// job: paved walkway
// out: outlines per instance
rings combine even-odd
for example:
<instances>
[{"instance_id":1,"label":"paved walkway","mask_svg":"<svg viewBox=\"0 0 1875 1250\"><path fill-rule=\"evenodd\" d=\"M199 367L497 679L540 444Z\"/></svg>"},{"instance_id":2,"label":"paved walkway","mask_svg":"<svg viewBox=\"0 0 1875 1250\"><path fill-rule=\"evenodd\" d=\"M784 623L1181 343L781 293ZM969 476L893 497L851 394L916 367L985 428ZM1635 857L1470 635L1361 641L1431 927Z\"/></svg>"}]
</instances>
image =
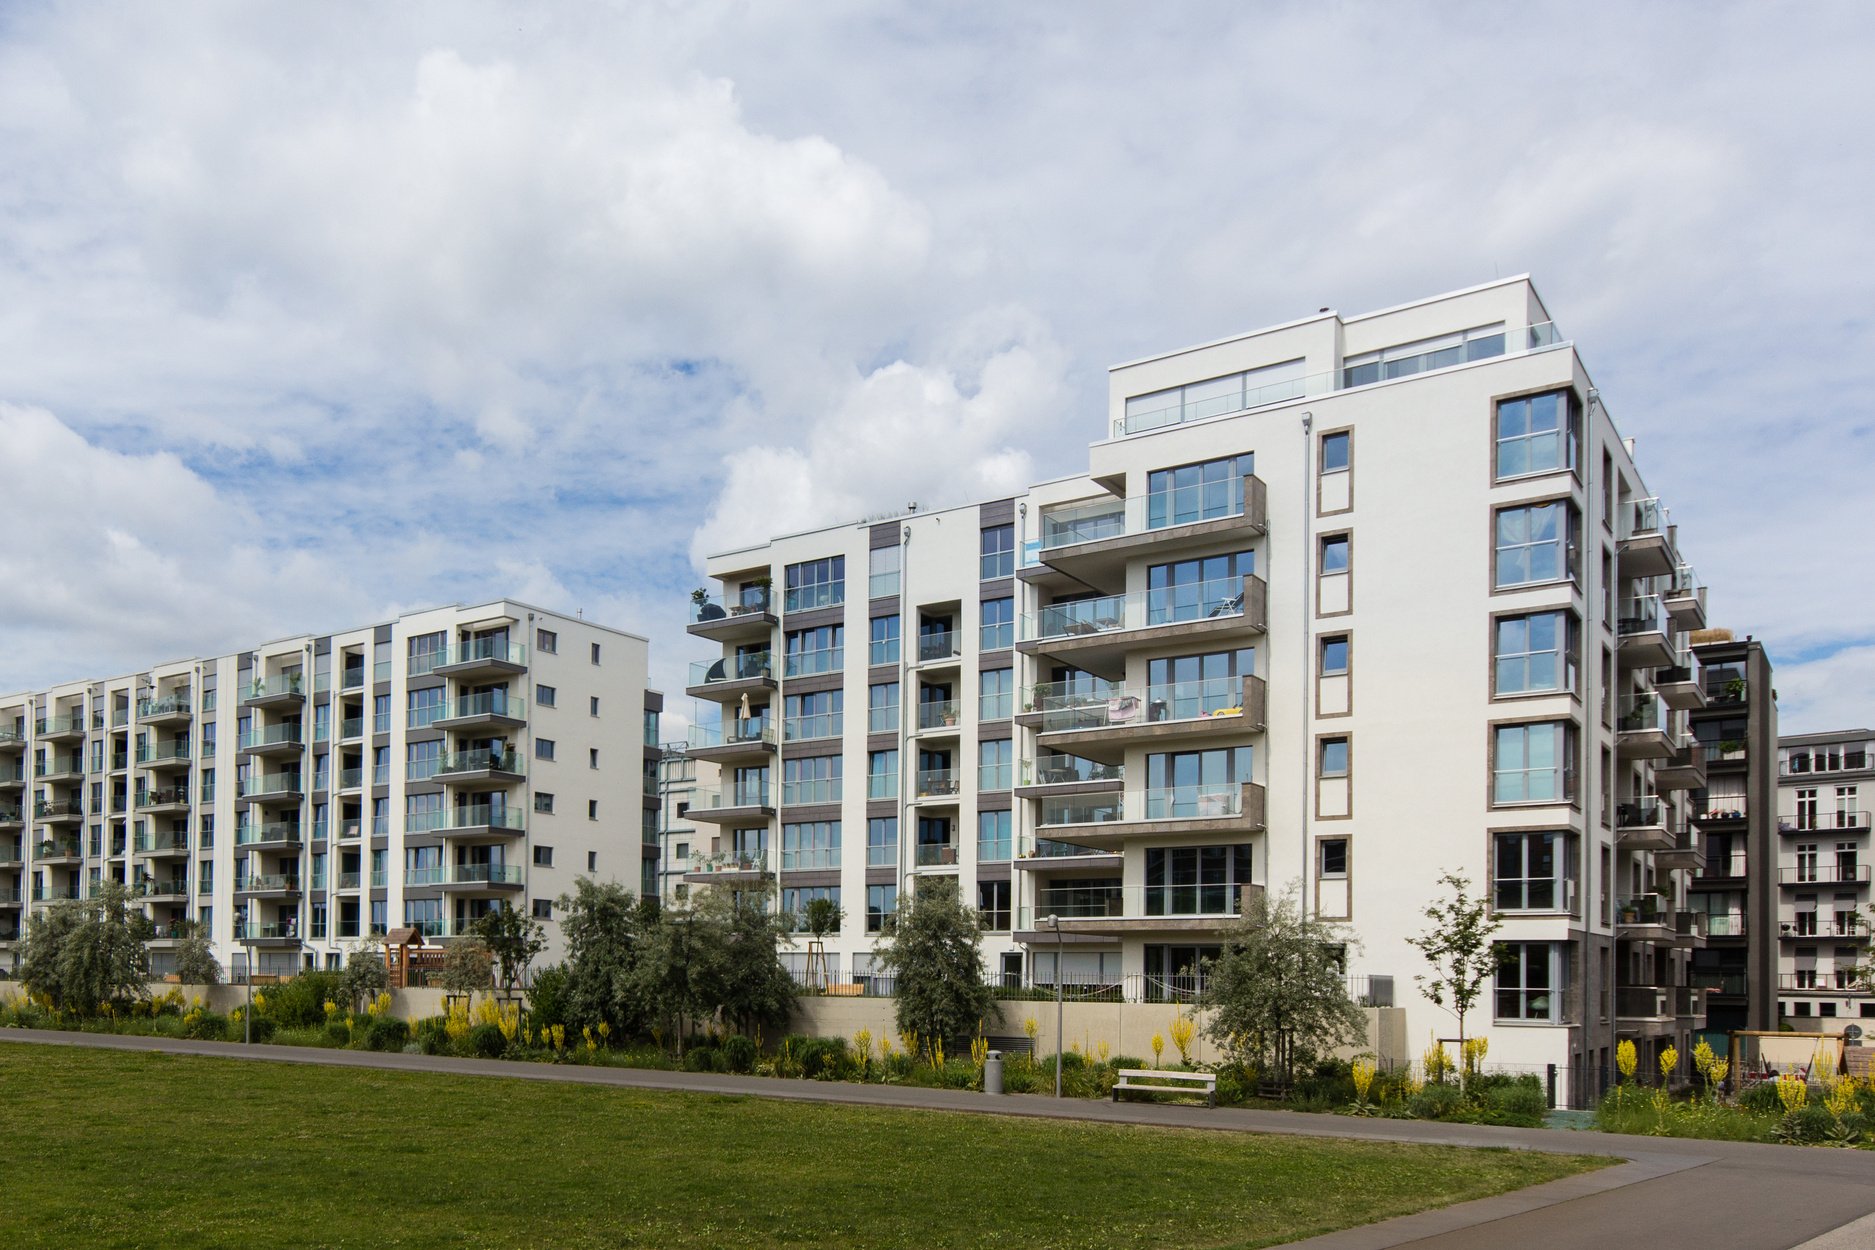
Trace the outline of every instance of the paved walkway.
<instances>
[{"instance_id":1,"label":"paved walkway","mask_svg":"<svg viewBox=\"0 0 1875 1250\"><path fill-rule=\"evenodd\" d=\"M1608 1155L1627 1160L1618 1166L1501 1196L1399 1218L1294 1244L1314 1250L1372 1250L1412 1245L1427 1250L1765 1250L1875 1250L1875 1152L1342 1117L1271 1111L987 1095L963 1091L336 1050L11 1029L0 1031L0 1042L53 1044L334 1066L485 1076L662 1090L1215 1130Z\"/></svg>"}]
</instances>

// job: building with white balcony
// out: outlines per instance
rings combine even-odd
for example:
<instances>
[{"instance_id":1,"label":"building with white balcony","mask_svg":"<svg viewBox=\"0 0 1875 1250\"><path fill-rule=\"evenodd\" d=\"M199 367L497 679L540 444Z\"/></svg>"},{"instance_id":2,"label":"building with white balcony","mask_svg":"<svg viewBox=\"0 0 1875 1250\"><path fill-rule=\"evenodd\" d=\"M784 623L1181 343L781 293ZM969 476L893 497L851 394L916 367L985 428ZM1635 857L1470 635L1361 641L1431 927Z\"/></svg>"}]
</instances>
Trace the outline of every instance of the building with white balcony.
<instances>
[{"instance_id":1,"label":"building with white balcony","mask_svg":"<svg viewBox=\"0 0 1875 1250\"><path fill-rule=\"evenodd\" d=\"M1356 317L1331 313L1116 366L1085 471L1001 500L820 529L713 556L689 632L713 651L694 666L688 693L707 706L689 746L699 772L686 884L760 891L790 913L818 895L840 902L846 925L827 948L832 978L863 981L900 898L933 877L954 878L981 916L991 974L1033 983L1097 982L1149 1000L1186 996L1251 888L1299 888L1313 913L1349 924L1360 939L1347 962L1373 999L1407 1007L1415 1037L1452 1036L1455 1022L1414 989L1421 961L1409 945L1442 870L1463 871L1495 900L1507 956L1491 992L1491 1060L1562 1068L1565 1097L1589 1098L1620 1037L1686 1048L1703 1006L1688 976L1705 931L1687 896L1696 856L1686 794L1706 783L1687 717L1705 698L1686 633L1704 626L1705 595L1579 356L1522 277Z\"/></svg>"},{"instance_id":2,"label":"building with white balcony","mask_svg":"<svg viewBox=\"0 0 1875 1250\"><path fill-rule=\"evenodd\" d=\"M0 956L9 960L33 906L83 896L107 879L129 885L156 924L155 973L166 972L166 951L189 924L205 930L225 968L249 950L260 973L337 966L360 940L405 925L446 940L495 907L524 907L547 923L551 953L560 949L554 902L582 874L655 889L656 793L644 780L655 769L659 696L646 690L646 640L589 622L507 600L419 612L354 630L286 638L228 655L165 663L137 672L0 697Z\"/></svg>"},{"instance_id":3,"label":"building with white balcony","mask_svg":"<svg viewBox=\"0 0 1875 1250\"><path fill-rule=\"evenodd\" d=\"M1875 994L1855 969L1869 964L1870 867L1872 862L1870 798L1875 796L1875 731L1860 729L1781 737L1778 742L1778 780L1776 890L1778 937L1778 1000L1783 1017L1875 1017Z\"/></svg>"}]
</instances>

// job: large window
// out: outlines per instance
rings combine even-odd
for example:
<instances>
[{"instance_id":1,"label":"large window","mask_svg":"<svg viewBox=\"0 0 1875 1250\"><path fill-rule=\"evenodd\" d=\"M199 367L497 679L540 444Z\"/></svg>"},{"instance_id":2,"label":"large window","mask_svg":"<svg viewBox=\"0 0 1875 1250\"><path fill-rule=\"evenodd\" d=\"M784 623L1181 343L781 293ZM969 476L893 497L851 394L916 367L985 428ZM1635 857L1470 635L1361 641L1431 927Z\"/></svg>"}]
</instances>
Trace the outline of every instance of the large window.
<instances>
[{"instance_id":1,"label":"large window","mask_svg":"<svg viewBox=\"0 0 1875 1250\"><path fill-rule=\"evenodd\" d=\"M1577 517L1572 506L1562 500L1549 503L1500 509L1495 518L1495 584L1497 589L1562 580L1575 574Z\"/></svg>"},{"instance_id":2,"label":"large window","mask_svg":"<svg viewBox=\"0 0 1875 1250\"><path fill-rule=\"evenodd\" d=\"M1299 358L1256 369L1127 398L1120 433L1135 434L1146 430L1197 420L1303 396L1305 383L1305 359Z\"/></svg>"},{"instance_id":3,"label":"large window","mask_svg":"<svg viewBox=\"0 0 1875 1250\"><path fill-rule=\"evenodd\" d=\"M785 870L804 869L837 869L840 865L841 821L835 820L803 823L784 823L782 827L781 869Z\"/></svg>"},{"instance_id":4,"label":"large window","mask_svg":"<svg viewBox=\"0 0 1875 1250\"><path fill-rule=\"evenodd\" d=\"M897 664L900 659L900 617L896 615L871 618L869 626L869 665Z\"/></svg>"},{"instance_id":5,"label":"large window","mask_svg":"<svg viewBox=\"0 0 1875 1250\"><path fill-rule=\"evenodd\" d=\"M983 670L979 676L979 719L984 721L1008 718L1012 715L1014 690L1012 669L1002 668Z\"/></svg>"},{"instance_id":6,"label":"large window","mask_svg":"<svg viewBox=\"0 0 1875 1250\"><path fill-rule=\"evenodd\" d=\"M1009 738L979 741L979 765L978 790L983 791L998 791L1009 790L1012 785L1012 742Z\"/></svg>"},{"instance_id":7,"label":"large window","mask_svg":"<svg viewBox=\"0 0 1875 1250\"><path fill-rule=\"evenodd\" d=\"M1005 810L978 813L978 859L982 862L1006 861L1012 859L1012 813Z\"/></svg>"},{"instance_id":8,"label":"large window","mask_svg":"<svg viewBox=\"0 0 1875 1250\"><path fill-rule=\"evenodd\" d=\"M869 752L868 758L867 799L896 799L899 793L900 759L898 750Z\"/></svg>"},{"instance_id":9,"label":"large window","mask_svg":"<svg viewBox=\"0 0 1875 1250\"><path fill-rule=\"evenodd\" d=\"M1243 477L1252 471L1253 456L1247 454L1149 472L1146 528L1153 529L1239 515L1243 512Z\"/></svg>"},{"instance_id":10,"label":"large window","mask_svg":"<svg viewBox=\"0 0 1875 1250\"><path fill-rule=\"evenodd\" d=\"M839 802L842 797L843 756L817 756L783 761L783 791L782 800L784 804L828 803Z\"/></svg>"},{"instance_id":11,"label":"large window","mask_svg":"<svg viewBox=\"0 0 1875 1250\"><path fill-rule=\"evenodd\" d=\"M985 580L1013 577L1015 561L1013 524L982 528L980 544L980 579Z\"/></svg>"},{"instance_id":12,"label":"large window","mask_svg":"<svg viewBox=\"0 0 1875 1250\"><path fill-rule=\"evenodd\" d=\"M844 602L844 555L788 565L785 570L785 588L784 609L790 612L822 607L835 606Z\"/></svg>"},{"instance_id":13,"label":"large window","mask_svg":"<svg viewBox=\"0 0 1875 1250\"><path fill-rule=\"evenodd\" d=\"M1232 651L1155 659L1148 662L1147 716L1152 721L1193 719L1242 709L1243 677L1255 673L1255 652L1251 647Z\"/></svg>"},{"instance_id":14,"label":"large window","mask_svg":"<svg viewBox=\"0 0 1875 1250\"><path fill-rule=\"evenodd\" d=\"M1235 845L1179 848L1147 848L1146 857L1145 915L1238 915L1241 887L1252 882L1252 849L1249 843Z\"/></svg>"},{"instance_id":15,"label":"large window","mask_svg":"<svg viewBox=\"0 0 1875 1250\"><path fill-rule=\"evenodd\" d=\"M980 882L978 888L978 919L980 928L987 931L1005 932L1011 928L1011 884L1008 880Z\"/></svg>"},{"instance_id":16,"label":"large window","mask_svg":"<svg viewBox=\"0 0 1875 1250\"><path fill-rule=\"evenodd\" d=\"M1499 695L1546 692L1567 692L1576 689L1577 672L1573 618L1561 611L1498 618L1495 629L1495 692Z\"/></svg>"},{"instance_id":17,"label":"large window","mask_svg":"<svg viewBox=\"0 0 1875 1250\"><path fill-rule=\"evenodd\" d=\"M1561 995L1565 982L1565 954L1560 944L1544 942L1508 942L1499 944L1500 959L1496 976L1495 1015L1498 1020L1517 1021L1555 1022L1562 1019Z\"/></svg>"},{"instance_id":18,"label":"large window","mask_svg":"<svg viewBox=\"0 0 1875 1250\"><path fill-rule=\"evenodd\" d=\"M1242 552L1151 566L1148 570L1147 624L1155 625L1237 614L1243 610L1243 579L1254 572L1254 552Z\"/></svg>"},{"instance_id":19,"label":"large window","mask_svg":"<svg viewBox=\"0 0 1875 1250\"><path fill-rule=\"evenodd\" d=\"M1011 648L1014 643L1014 606L1013 597L982 601L981 609L980 648L985 651Z\"/></svg>"},{"instance_id":20,"label":"large window","mask_svg":"<svg viewBox=\"0 0 1875 1250\"><path fill-rule=\"evenodd\" d=\"M1496 478L1500 480L1576 467L1577 441L1572 394L1566 390L1499 402L1497 409L1496 440Z\"/></svg>"},{"instance_id":21,"label":"large window","mask_svg":"<svg viewBox=\"0 0 1875 1250\"><path fill-rule=\"evenodd\" d=\"M823 899L832 902L836 907L840 905L841 888L837 886L816 886L812 887L784 887L781 892L781 904L780 913L791 929L803 931L807 929L806 907L812 901Z\"/></svg>"},{"instance_id":22,"label":"large window","mask_svg":"<svg viewBox=\"0 0 1875 1250\"><path fill-rule=\"evenodd\" d=\"M784 636L785 654L785 675L791 677L838 671L843 665L843 625L829 625L810 629L790 631Z\"/></svg>"},{"instance_id":23,"label":"large window","mask_svg":"<svg viewBox=\"0 0 1875 1250\"><path fill-rule=\"evenodd\" d=\"M869 687L868 733L896 733L900 728L899 715L900 685L896 682L874 684Z\"/></svg>"},{"instance_id":24,"label":"large window","mask_svg":"<svg viewBox=\"0 0 1875 1250\"><path fill-rule=\"evenodd\" d=\"M418 729L427 727L444 716L445 700L445 690L441 687L424 688L407 692L407 728Z\"/></svg>"},{"instance_id":25,"label":"large window","mask_svg":"<svg viewBox=\"0 0 1875 1250\"><path fill-rule=\"evenodd\" d=\"M448 637L447 632L440 631L409 638L408 643L408 661L407 676L414 677L427 674L445 661Z\"/></svg>"},{"instance_id":26,"label":"large window","mask_svg":"<svg viewBox=\"0 0 1875 1250\"><path fill-rule=\"evenodd\" d=\"M1517 832L1495 834L1493 907L1501 911L1555 911L1567 909L1568 837L1562 832Z\"/></svg>"},{"instance_id":27,"label":"large window","mask_svg":"<svg viewBox=\"0 0 1875 1250\"><path fill-rule=\"evenodd\" d=\"M1502 355L1505 350L1505 327L1501 322L1486 326L1398 345L1346 358L1342 372L1342 386L1354 387Z\"/></svg>"},{"instance_id":28,"label":"large window","mask_svg":"<svg viewBox=\"0 0 1875 1250\"><path fill-rule=\"evenodd\" d=\"M898 818L894 817L871 817L867 823L867 867L892 867L898 864Z\"/></svg>"},{"instance_id":29,"label":"large window","mask_svg":"<svg viewBox=\"0 0 1875 1250\"><path fill-rule=\"evenodd\" d=\"M1493 802L1500 804L1563 802L1573 798L1575 737L1574 727L1566 722L1548 722L1494 727Z\"/></svg>"},{"instance_id":30,"label":"large window","mask_svg":"<svg viewBox=\"0 0 1875 1250\"><path fill-rule=\"evenodd\" d=\"M867 891L866 932L871 933L889 932L894 926L897 908L897 887L893 884L869 885Z\"/></svg>"},{"instance_id":31,"label":"large window","mask_svg":"<svg viewBox=\"0 0 1875 1250\"><path fill-rule=\"evenodd\" d=\"M837 689L801 695L787 695L784 700L784 739L792 741L838 737L843 731L843 691Z\"/></svg>"},{"instance_id":32,"label":"large window","mask_svg":"<svg viewBox=\"0 0 1875 1250\"><path fill-rule=\"evenodd\" d=\"M869 598L888 598L898 596L900 589L900 577L902 557L902 550L899 546L875 547L869 552Z\"/></svg>"},{"instance_id":33,"label":"large window","mask_svg":"<svg viewBox=\"0 0 1875 1250\"><path fill-rule=\"evenodd\" d=\"M1242 784L1252 780L1253 747L1246 746L1208 750L1147 755L1147 792L1145 796L1146 819L1187 819L1236 815L1240 809Z\"/></svg>"}]
</instances>

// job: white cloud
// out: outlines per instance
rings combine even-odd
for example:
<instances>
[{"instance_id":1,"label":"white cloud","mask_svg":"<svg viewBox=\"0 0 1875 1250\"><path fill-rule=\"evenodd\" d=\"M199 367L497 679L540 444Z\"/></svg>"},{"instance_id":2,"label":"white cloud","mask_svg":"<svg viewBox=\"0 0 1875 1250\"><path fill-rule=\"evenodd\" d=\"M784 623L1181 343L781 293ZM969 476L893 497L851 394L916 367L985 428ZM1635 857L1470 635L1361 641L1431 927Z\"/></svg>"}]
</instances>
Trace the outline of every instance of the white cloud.
<instances>
[{"instance_id":1,"label":"white cloud","mask_svg":"<svg viewBox=\"0 0 1875 1250\"><path fill-rule=\"evenodd\" d=\"M1875 728L1875 642L1842 648L1826 657L1800 663L1778 664L1773 650L1774 682L1778 696L1779 734L1812 733L1851 728Z\"/></svg>"}]
</instances>

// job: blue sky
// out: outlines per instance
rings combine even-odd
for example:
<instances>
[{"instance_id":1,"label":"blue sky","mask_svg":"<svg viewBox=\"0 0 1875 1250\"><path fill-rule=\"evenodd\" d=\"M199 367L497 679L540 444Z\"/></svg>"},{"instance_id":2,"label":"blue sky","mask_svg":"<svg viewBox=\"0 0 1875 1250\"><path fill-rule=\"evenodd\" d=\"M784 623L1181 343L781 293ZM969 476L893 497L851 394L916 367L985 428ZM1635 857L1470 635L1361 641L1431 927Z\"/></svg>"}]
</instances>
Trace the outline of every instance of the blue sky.
<instances>
[{"instance_id":1,"label":"blue sky","mask_svg":"<svg viewBox=\"0 0 1875 1250\"><path fill-rule=\"evenodd\" d=\"M655 681L674 689L694 651L680 632L701 551L919 501L960 501L1076 470L1101 429L1107 364L1333 307L1352 313L1527 270L1584 358L1711 589L1712 620L1771 642L1786 730L1875 723L1875 602L1860 545L1874 520L1870 394L1872 33L1863 4L1581 4L1562 17L1499 4L911 4L774 4L4 6L0 11L0 485L18 528L0 553L0 689L28 687L444 602L516 594L652 636Z\"/></svg>"}]
</instances>

